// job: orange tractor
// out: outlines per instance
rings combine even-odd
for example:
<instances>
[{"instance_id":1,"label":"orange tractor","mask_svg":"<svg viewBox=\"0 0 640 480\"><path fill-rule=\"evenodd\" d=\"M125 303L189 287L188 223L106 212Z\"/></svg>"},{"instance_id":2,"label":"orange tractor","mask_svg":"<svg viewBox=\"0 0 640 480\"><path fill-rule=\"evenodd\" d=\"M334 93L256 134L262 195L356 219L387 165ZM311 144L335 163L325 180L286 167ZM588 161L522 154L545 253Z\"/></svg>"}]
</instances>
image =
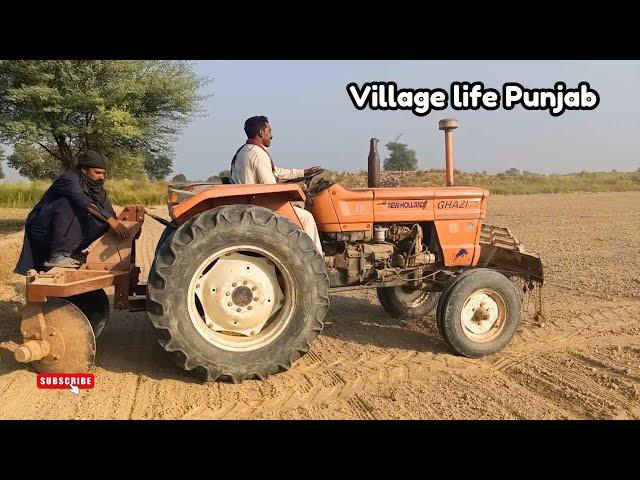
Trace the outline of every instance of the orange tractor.
<instances>
[{"instance_id":1,"label":"orange tractor","mask_svg":"<svg viewBox=\"0 0 640 480\"><path fill-rule=\"evenodd\" d=\"M194 184L181 188L169 188L168 208L172 222L153 216L166 226L157 246L147 285L138 282L139 269L135 264L135 239L139 236L145 212L141 206L127 206L120 215L132 235L121 243L109 233L95 243L84 264L76 269L53 269L47 272L29 272L27 279L27 304L22 321L23 344L14 351L17 361L33 363L38 372L83 372L93 364L96 339L106 324L110 304L103 288L114 286L114 302L116 309L146 310L162 347L186 370L201 370L209 380L224 379L239 382L251 377L261 379L289 368L293 362L309 350L312 341L322 330L331 292L375 288L382 307L393 317L416 318L429 314L437 305L436 320L441 335L456 353L474 358L497 352L510 342L521 318L521 296L514 280L525 279L525 289L544 282L540 256L526 252L507 229L484 224L489 192L482 188L453 186L453 133L458 121L449 119L439 122L445 137L447 187L380 188L377 138L370 141L368 188L348 189L314 175L277 185L226 185ZM293 206L302 201L315 218L324 252L320 253L303 230Z\"/></svg>"}]
</instances>

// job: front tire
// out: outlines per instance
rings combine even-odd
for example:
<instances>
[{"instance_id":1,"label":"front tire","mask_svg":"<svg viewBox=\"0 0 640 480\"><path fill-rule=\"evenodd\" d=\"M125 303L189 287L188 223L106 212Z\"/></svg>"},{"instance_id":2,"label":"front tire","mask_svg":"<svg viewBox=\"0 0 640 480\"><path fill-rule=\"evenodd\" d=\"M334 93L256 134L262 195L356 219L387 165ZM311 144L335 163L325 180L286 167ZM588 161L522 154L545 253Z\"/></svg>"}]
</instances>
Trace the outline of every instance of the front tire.
<instances>
[{"instance_id":1,"label":"front tire","mask_svg":"<svg viewBox=\"0 0 640 480\"><path fill-rule=\"evenodd\" d=\"M448 292L442 299L442 305L438 310L438 324L447 343L458 353L468 357L477 358L500 351L511 341L516 332L520 320L521 310L521 301L516 287L507 277L491 269L475 269L467 272L453 283Z\"/></svg>"}]
</instances>

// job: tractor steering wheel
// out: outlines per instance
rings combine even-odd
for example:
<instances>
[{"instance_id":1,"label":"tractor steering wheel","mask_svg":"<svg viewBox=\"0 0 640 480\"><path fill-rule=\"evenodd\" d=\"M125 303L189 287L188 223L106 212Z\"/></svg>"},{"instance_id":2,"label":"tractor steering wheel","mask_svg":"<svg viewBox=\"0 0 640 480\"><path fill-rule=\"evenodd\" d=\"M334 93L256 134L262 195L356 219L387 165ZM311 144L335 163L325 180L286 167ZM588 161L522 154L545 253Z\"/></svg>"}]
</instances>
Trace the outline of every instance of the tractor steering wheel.
<instances>
[{"instance_id":1,"label":"tractor steering wheel","mask_svg":"<svg viewBox=\"0 0 640 480\"><path fill-rule=\"evenodd\" d=\"M310 181L316 176L323 173L325 170L323 169L319 169L319 170L315 172L305 176L288 180L283 181L282 183L296 183L305 182L306 187L308 188L310 184Z\"/></svg>"}]
</instances>

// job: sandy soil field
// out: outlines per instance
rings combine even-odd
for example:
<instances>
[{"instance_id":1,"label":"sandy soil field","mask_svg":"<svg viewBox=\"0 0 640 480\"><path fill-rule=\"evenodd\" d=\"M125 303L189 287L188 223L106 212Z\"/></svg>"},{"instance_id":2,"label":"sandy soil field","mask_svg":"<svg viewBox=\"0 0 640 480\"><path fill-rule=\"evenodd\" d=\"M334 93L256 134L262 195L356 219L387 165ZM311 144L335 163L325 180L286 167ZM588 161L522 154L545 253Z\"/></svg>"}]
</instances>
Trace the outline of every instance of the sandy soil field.
<instances>
[{"instance_id":1,"label":"sandy soil field","mask_svg":"<svg viewBox=\"0 0 640 480\"><path fill-rule=\"evenodd\" d=\"M333 294L325 328L308 353L294 364L291 369L264 382L251 380L239 385L204 382L174 365L156 340L145 313L112 313L110 322L98 342L95 368L96 387L75 396L66 390L37 390L35 372L14 360L12 352L19 338L20 311L24 302L24 278L11 272L20 251L25 210L0 209L0 419L640 419L640 192L506 196L492 196L489 202L489 223L509 227L528 250L542 254L547 284L543 291L545 317L542 324L533 320L533 298L527 299L526 315L513 342L500 353L476 361L456 356L439 337L433 314L417 321L395 320L383 311L373 290ZM145 278L162 225L147 217L137 249Z\"/></svg>"}]
</instances>

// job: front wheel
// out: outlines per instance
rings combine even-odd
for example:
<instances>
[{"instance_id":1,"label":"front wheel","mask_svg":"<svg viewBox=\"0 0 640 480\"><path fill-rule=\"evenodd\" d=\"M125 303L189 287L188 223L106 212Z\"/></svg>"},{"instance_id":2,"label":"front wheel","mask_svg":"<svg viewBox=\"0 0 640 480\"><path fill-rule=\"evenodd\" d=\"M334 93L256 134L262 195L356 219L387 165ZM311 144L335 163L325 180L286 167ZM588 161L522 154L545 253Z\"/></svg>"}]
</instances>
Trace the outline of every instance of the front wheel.
<instances>
[{"instance_id":1,"label":"front wheel","mask_svg":"<svg viewBox=\"0 0 640 480\"><path fill-rule=\"evenodd\" d=\"M463 273L451 286L446 295L442 297L437 314L438 325L447 343L458 353L465 356L475 358L494 353L504 348L512 339L519 324L521 312L521 301L516 287L509 279L494 270L486 269L477 269Z\"/></svg>"}]
</instances>

